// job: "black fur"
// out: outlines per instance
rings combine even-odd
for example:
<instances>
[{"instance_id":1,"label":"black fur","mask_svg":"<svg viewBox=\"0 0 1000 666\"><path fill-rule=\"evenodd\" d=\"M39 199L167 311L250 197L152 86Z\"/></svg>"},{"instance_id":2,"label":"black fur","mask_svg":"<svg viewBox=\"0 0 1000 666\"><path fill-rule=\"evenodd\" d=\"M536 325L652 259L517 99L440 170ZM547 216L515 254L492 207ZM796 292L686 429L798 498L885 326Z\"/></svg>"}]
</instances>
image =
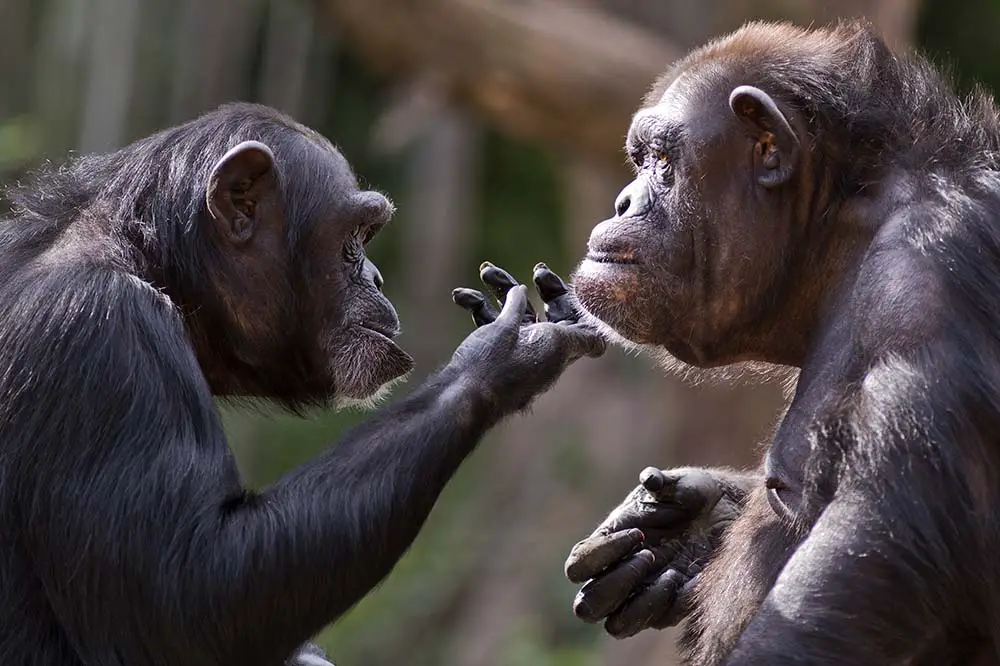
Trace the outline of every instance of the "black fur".
<instances>
[{"instance_id":1,"label":"black fur","mask_svg":"<svg viewBox=\"0 0 1000 666\"><path fill-rule=\"evenodd\" d=\"M777 431L755 489L698 582L685 638L687 662L698 666L779 664L900 665L987 665L999 663L1000 589L1000 243L1000 115L990 96L980 90L961 100L946 77L919 56L892 53L867 24L854 22L809 31L786 25L753 24L694 52L669 71L648 96L641 130L678 119L703 118L713 135L695 141L700 148L671 153L678 185L664 190L649 216L630 225L655 225L659 214L674 224L655 231L676 234L708 231L707 256L696 259L707 275L697 300L705 309L685 311L684 330L628 325L629 317L647 317L647 309L617 310L605 301L614 283L626 284L627 270L654 270L668 261L640 254L656 240L639 246L639 269L619 268L620 279L605 268L584 264L577 289L586 307L639 342L689 350L698 365L711 366L741 361L790 364L801 368L793 400ZM748 84L773 96L799 135L807 155L796 166L797 179L780 189L764 190L748 179L771 141L740 130L723 104L729 91ZM676 274L669 280L644 277L640 298L647 307L656 294L669 312L679 290ZM647 140L637 135L638 119L629 140L642 178ZM745 279L712 281L720 265ZM705 163L721 192L703 189ZM628 631L656 625L656 613ZM721 248L729 248L729 262L715 262ZM685 186L689 172L699 183Z\"/></svg>"},{"instance_id":2,"label":"black fur","mask_svg":"<svg viewBox=\"0 0 1000 666\"><path fill-rule=\"evenodd\" d=\"M213 402L213 394L277 400L294 409L339 399L339 364L377 384L409 369L387 337L359 331L358 324L396 325L361 245L386 221L390 207L382 196L360 192L348 164L324 138L267 108L235 104L107 155L82 157L62 167L44 169L31 184L10 192L17 214L0 222L0 663L12 666L277 666L306 639L347 610L384 577L411 543L447 480L489 427L548 387L580 350L566 341L581 330L545 324L530 336L519 334L520 313L474 332L449 364L408 396L347 433L337 446L258 494L243 488ZM276 158L266 178L233 185L240 223L252 220L256 234L248 243L230 244L206 208L206 187L215 164L227 150L246 140L264 142Z\"/></svg>"}]
</instances>

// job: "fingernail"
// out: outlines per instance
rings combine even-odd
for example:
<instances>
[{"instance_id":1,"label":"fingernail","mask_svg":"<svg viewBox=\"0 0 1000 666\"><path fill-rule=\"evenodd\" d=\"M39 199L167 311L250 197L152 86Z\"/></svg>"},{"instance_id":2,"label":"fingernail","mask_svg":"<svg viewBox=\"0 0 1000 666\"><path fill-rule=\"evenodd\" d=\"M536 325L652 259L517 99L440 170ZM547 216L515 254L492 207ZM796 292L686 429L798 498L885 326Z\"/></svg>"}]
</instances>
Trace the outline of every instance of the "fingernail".
<instances>
[{"instance_id":1,"label":"fingernail","mask_svg":"<svg viewBox=\"0 0 1000 666\"><path fill-rule=\"evenodd\" d=\"M647 467L640 475L640 483L648 492L657 492L663 489L665 480L660 470L654 467Z\"/></svg>"},{"instance_id":2,"label":"fingernail","mask_svg":"<svg viewBox=\"0 0 1000 666\"><path fill-rule=\"evenodd\" d=\"M540 262L535 265L533 271L545 270L548 270L548 266L544 263Z\"/></svg>"},{"instance_id":3,"label":"fingernail","mask_svg":"<svg viewBox=\"0 0 1000 666\"><path fill-rule=\"evenodd\" d=\"M573 611L575 616L579 619L589 623L595 622L597 618L595 617L588 601L583 596L582 591L578 593L573 605Z\"/></svg>"},{"instance_id":4,"label":"fingernail","mask_svg":"<svg viewBox=\"0 0 1000 666\"><path fill-rule=\"evenodd\" d=\"M481 272L487 269L494 266L491 262L487 261L485 261L481 263L479 267L479 271Z\"/></svg>"},{"instance_id":5,"label":"fingernail","mask_svg":"<svg viewBox=\"0 0 1000 666\"><path fill-rule=\"evenodd\" d=\"M644 534L641 530L636 528L629 529L628 535L629 537L639 543L644 542L645 538Z\"/></svg>"}]
</instances>

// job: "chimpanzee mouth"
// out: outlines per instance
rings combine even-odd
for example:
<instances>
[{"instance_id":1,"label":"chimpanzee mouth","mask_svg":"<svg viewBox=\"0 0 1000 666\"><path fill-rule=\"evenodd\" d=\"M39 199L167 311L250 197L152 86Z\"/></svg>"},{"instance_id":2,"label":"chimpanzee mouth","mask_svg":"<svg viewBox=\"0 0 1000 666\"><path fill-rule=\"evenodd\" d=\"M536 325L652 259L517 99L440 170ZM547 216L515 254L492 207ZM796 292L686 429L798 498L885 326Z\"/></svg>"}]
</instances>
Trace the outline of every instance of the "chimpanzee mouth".
<instances>
[{"instance_id":1,"label":"chimpanzee mouth","mask_svg":"<svg viewBox=\"0 0 1000 666\"><path fill-rule=\"evenodd\" d=\"M584 259L597 263L603 264L626 265L636 265L639 263L636 259L634 253L630 252L613 252L589 251Z\"/></svg>"},{"instance_id":2,"label":"chimpanzee mouth","mask_svg":"<svg viewBox=\"0 0 1000 666\"><path fill-rule=\"evenodd\" d=\"M357 327L376 334L377 336L391 340L400 334L400 329L398 326L394 328L389 328L375 324L365 323L358 323Z\"/></svg>"}]
</instances>

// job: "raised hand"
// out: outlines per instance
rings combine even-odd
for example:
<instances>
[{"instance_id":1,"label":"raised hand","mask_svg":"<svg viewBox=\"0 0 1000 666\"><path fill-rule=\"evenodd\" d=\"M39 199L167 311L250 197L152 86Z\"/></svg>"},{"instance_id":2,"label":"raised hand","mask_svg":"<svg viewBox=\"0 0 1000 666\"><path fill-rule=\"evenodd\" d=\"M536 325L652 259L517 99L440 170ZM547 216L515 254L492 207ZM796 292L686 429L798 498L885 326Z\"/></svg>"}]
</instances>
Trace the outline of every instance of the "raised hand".
<instances>
[{"instance_id":1,"label":"raised hand","mask_svg":"<svg viewBox=\"0 0 1000 666\"><path fill-rule=\"evenodd\" d=\"M577 322L579 318L579 313L572 295L564 281L543 263L537 263L533 271L533 282L543 302L545 310L545 321L556 323L567 321ZM481 291L465 288L458 288L453 291L453 301L470 312L476 325L481 326L492 323L500 313ZM510 290L519 284L510 273L488 262L484 262L480 267L480 277L497 301L504 303ZM529 301L522 323L534 323L539 320Z\"/></svg>"},{"instance_id":2,"label":"raised hand","mask_svg":"<svg viewBox=\"0 0 1000 666\"><path fill-rule=\"evenodd\" d=\"M506 271L486 262L480 266L480 277L499 305L499 309L482 291L462 288L453 290L453 301L471 313L478 328L455 351L451 364L477 382L503 412L524 408L535 397L548 388L571 362L585 356L597 357L605 352L606 341L593 327L580 323L572 293L562 279L542 263L535 266L533 281L544 305L545 317L541 322L528 300L526 290Z\"/></svg>"},{"instance_id":3,"label":"raised hand","mask_svg":"<svg viewBox=\"0 0 1000 666\"><path fill-rule=\"evenodd\" d=\"M676 624L687 614L690 597L700 572L718 546L725 530L738 514L745 494L758 479L724 470L682 468L665 471L650 467L640 473L640 483L591 535L574 546L566 562L566 575L573 583L585 582L574 600L574 613L585 622L604 622L607 633L619 638L631 636L646 628L664 628Z\"/></svg>"}]
</instances>

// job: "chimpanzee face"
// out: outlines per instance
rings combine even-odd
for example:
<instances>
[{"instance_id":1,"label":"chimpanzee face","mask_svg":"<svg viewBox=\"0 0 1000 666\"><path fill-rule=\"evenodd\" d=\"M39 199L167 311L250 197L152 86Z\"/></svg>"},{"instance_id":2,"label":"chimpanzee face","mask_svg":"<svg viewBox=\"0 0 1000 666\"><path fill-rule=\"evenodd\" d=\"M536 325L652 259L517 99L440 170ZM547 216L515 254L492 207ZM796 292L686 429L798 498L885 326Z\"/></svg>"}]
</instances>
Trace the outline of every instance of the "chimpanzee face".
<instances>
[{"instance_id":1,"label":"chimpanzee face","mask_svg":"<svg viewBox=\"0 0 1000 666\"><path fill-rule=\"evenodd\" d=\"M374 396L388 383L412 369L412 359L393 342L400 326L395 309L382 292L383 278L365 253L367 243L388 223L394 208L384 195L360 189L346 159L322 138L303 131L276 156L269 146L255 140L241 143L220 159L210 176L206 199L221 257L212 272L228 323L223 348L205 363L215 392L279 398L292 403L364 400ZM262 386L255 378L267 376L270 383Z\"/></svg>"},{"instance_id":2,"label":"chimpanzee face","mask_svg":"<svg viewBox=\"0 0 1000 666\"><path fill-rule=\"evenodd\" d=\"M586 257L575 273L576 291L585 309L631 343L656 346L688 364L705 367L752 359L755 350L743 344L744 331L755 325L769 290L779 278L794 211L789 204L798 140L774 128L784 120L773 101L761 90L713 79L710 70L683 71L656 102L635 114L625 145L636 176L615 201L615 214L592 229Z\"/></svg>"}]
</instances>

